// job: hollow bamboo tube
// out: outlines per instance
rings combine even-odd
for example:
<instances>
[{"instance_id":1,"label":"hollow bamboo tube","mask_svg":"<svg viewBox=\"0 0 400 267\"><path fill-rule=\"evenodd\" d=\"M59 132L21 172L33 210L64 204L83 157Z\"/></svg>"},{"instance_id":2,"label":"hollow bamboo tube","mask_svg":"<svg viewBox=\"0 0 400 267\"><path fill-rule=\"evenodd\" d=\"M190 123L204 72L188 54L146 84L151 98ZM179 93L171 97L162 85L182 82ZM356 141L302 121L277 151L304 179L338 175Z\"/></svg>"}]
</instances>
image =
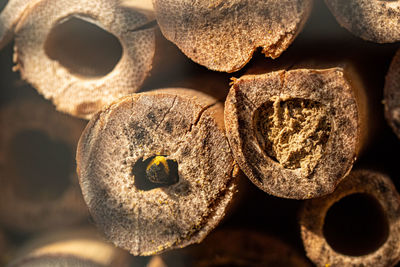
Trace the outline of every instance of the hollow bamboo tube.
<instances>
[{"instance_id":1,"label":"hollow bamboo tube","mask_svg":"<svg viewBox=\"0 0 400 267\"><path fill-rule=\"evenodd\" d=\"M81 121L56 112L52 106L46 102L32 99L11 103L0 110L0 126L2 130L0 134L0 174L0 223L6 227L15 231L31 232L78 223L88 216L87 210L80 191L74 165L74 153L80 134L86 125Z\"/></svg>"},{"instance_id":2,"label":"hollow bamboo tube","mask_svg":"<svg viewBox=\"0 0 400 267\"><path fill-rule=\"evenodd\" d=\"M400 259L400 247L398 246L400 238L400 222L399 217L400 197L390 179L384 174L368 170L357 170L351 172L347 178L342 181L334 193L325 197L306 201L300 215L301 234L307 255L317 266L394 266Z\"/></svg>"},{"instance_id":3,"label":"hollow bamboo tube","mask_svg":"<svg viewBox=\"0 0 400 267\"><path fill-rule=\"evenodd\" d=\"M239 79L235 79L225 102L225 124L227 128L227 136L236 160L243 171L253 183L266 192L279 197L298 199L307 199L321 196L332 192L340 181L348 174L361 150L364 146L371 131L366 122L368 115L365 87L356 68L346 62L329 68L317 69L308 67L288 70L281 70L255 75L244 75Z\"/></svg>"},{"instance_id":4,"label":"hollow bamboo tube","mask_svg":"<svg viewBox=\"0 0 400 267\"><path fill-rule=\"evenodd\" d=\"M187 89L170 89L137 94L124 98L96 115L88 124L79 141L77 153L78 174L83 194L91 214L98 226L114 244L129 251L134 255L149 255L199 242L215 227L224 216L233 197L237 190L237 178L238 170L232 156L224 131L222 104L207 95Z\"/></svg>"},{"instance_id":5,"label":"hollow bamboo tube","mask_svg":"<svg viewBox=\"0 0 400 267\"><path fill-rule=\"evenodd\" d=\"M188 0L153 0L157 20L162 32L167 39L174 43L192 60L212 70L228 72L233 72L242 68L251 58L257 47L263 47L263 53L268 57L276 58L289 46L303 27L312 9L312 0L279 1L236 0L224 1L219 0L209 1L198 1L194 3Z\"/></svg>"},{"instance_id":6,"label":"hollow bamboo tube","mask_svg":"<svg viewBox=\"0 0 400 267\"><path fill-rule=\"evenodd\" d=\"M73 0L43 0L38 2L29 9L19 21L16 30L14 60L16 64L15 69L20 71L22 78L28 81L46 98L52 100L58 110L83 118L89 118L105 105L110 103L121 97L138 90L151 69L155 48L154 23L149 11L141 6L134 8L136 1L120 4L120 0Z\"/></svg>"},{"instance_id":7,"label":"hollow bamboo tube","mask_svg":"<svg viewBox=\"0 0 400 267\"><path fill-rule=\"evenodd\" d=\"M39 0L1 0L3 1L7 1L6 5L5 5L3 10L1 10L0 15L0 50L3 48L12 40L15 28L19 20L27 10Z\"/></svg>"},{"instance_id":8,"label":"hollow bamboo tube","mask_svg":"<svg viewBox=\"0 0 400 267\"><path fill-rule=\"evenodd\" d=\"M66 230L55 232L46 233L30 241L21 248L16 257L8 266L10 267L57 266L74 266L97 267L111 267L116 266L127 267L136 265L131 265L133 260L131 256L125 251L117 248L105 241L102 236L91 228L82 228L80 229Z\"/></svg>"},{"instance_id":9,"label":"hollow bamboo tube","mask_svg":"<svg viewBox=\"0 0 400 267\"><path fill-rule=\"evenodd\" d=\"M400 48L396 53L392 61L387 74L385 82L384 93L384 97L385 117L389 124L392 128L396 135L400 138L400 74Z\"/></svg>"},{"instance_id":10,"label":"hollow bamboo tube","mask_svg":"<svg viewBox=\"0 0 400 267\"><path fill-rule=\"evenodd\" d=\"M367 0L325 0L325 2L333 14L340 25L345 28L353 34L366 40L378 43L391 43L400 41L400 23L399 19L400 13L400 0L379 0L375 1Z\"/></svg>"},{"instance_id":11,"label":"hollow bamboo tube","mask_svg":"<svg viewBox=\"0 0 400 267\"><path fill-rule=\"evenodd\" d=\"M297 251L280 240L262 233L243 229L239 230L231 229L223 229L212 233L200 244L183 249L165 253L159 256L154 256L149 263L147 267L176 267L191 266L195 267L218 266L304 266L312 266L305 257L300 255Z\"/></svg>"}]
</instances>

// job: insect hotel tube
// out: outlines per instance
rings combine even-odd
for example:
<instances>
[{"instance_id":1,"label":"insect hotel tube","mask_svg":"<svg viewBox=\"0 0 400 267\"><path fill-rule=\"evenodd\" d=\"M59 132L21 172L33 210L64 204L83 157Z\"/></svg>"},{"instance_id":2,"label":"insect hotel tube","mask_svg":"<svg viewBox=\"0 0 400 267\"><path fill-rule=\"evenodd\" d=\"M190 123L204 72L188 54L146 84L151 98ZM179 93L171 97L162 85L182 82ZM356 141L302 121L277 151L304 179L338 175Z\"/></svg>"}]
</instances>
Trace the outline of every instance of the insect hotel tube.
<instances>
[{"instance_id":1,"label":"insect hotel tube","mask_svg":"<svg viewBox=\"0 0 400 267\"><path fill-rule=\"evenodd\" d=\"M224 217L237 190L238 181L237 177L238 171L225 135L223 119L223 105L216 100L199 92L187 89L168 89L136 94L126 97L111 105L91 119L80 139L77 154L78 173L83 195L92 216L97 225L114 244L129 251L134 255L150 255L200 242Z\"/></svg>"},{"instance_id":2,"label":"insect hotel tube","mask_svg":"<svg viewBox=\"0 0 400 267\"><path fill-rule=\"evenodd\" d=\"M385 85L384 90L384 96L385 116L389 124L392 128L396 135L400 138L400 74L399 76L400 70L400 48L396 53L392 61L386 77Z\"/></svg>"},{"instance_id":3,"label":"insect hotel tube","mask_svg":"<svg viewBox=\"0 0 400 267\"><path fill-rule=\"evenodd\" d=\"M141 6L134 8L134 4L141 1L131 1L129 5L124 5L118 0L87 0L83 1L51 0L40 0L27 10L19 21L15 30L15 51L14 55L15 69L20 71L22 78L30 83L46 98L52 100L58 110L83 118L88 118L105 105L110 103L121 97L138 90L151 68L155 50L154 19L149 16L150 12Z\"/></svg>"},{"instance_id":4,"label":"insect hotel tube","mask_svg":"<svg viewBox=\"0 0 400 267\"><path fill-rule=\"evenodd\" d=\"M400 0L381 0L377 1L363 0L325 0L325 2L332 13L340 25L348 30L353 34L366 40L378 43L391 43L400 41L400 22L398 18L400 15Z\"/></svg>"},{"instance_id":5,"label":"insect hotel tube","mask_svg":"<svg viewBox=\"0 0 400 267\"><path fill-rule=\"evenodd\" d=\"M394 266L400 259L400 247L398 246L400 237L400 216L399 212L400 204L400 197L389 177L381 173L368 170L357 170L351 172L332 194L321 198L306 201L300 214L300 222L302 239L308 257L318 266Z\"/></svg>"},{"instance_id":6,"label":"insect hotel tube","mask_svg":"<svg viewBox=\"0 0 400 267\"><path fill-rule=\"evenodd\" d=\"M91 228L82 228L78 229L61 230L56 232L51 232L38 236L34 239L29 241L17 252L17 257L7 266L11 267L62 266L108 267L119 266L123 267L134 266L134 259L125 251L117 248L110 243L105 241L104 237Z\"/></svg>"},{"instance_id":7,"label":"insect hotel tube","mask_svg":"<svg viewBox=\"0 0 400 267\"><path fill-rule=\"evenodd\" d=\"M267 57L276 58L289 46L303 27L311 11L312 5L312 0L301 0L281 2L267 0L263 1L252 0L226 1L217 0L213 1L198 1L194 3L188 0L153 0L157 21L164 36L179 47L190 59L212 70L228 72L233 72L242 68L251 58L257 47L262 47L262 51Z\"/></svg>"},{"instance_id":8,"label":"insect hotel tube","mask_svg":"<svg viewBox=\"0 0 400 267\"><path fill-rule=\"evenodd\" d=\"M11 103L0 110L0 126L2 130L0 136L0 192L0 223L10 230L24 232L31 232L78 223L88 216L87 211L80 191L74 164L74 152L80 135L85 125L82 121L56 112L51 105L42 101L32 99Z\"/></svg>"},{"instance_id":9,"label":"insect hotel tube","mask_svg":"<svg viewBox=\"0 0 400 267\"><path fill-rule=\"evenodd\" d=\"M368 104L364 84L356 68L347 62L322 68L306 67L295 69L273 71L261 74L251 74L235 79L225 102L225 123L227 130L227 136L236 160L243 171L255 185L269 194L280 197L296 199L307 199L321 196L332 192L340 181L349 173L357 156L366 143L370 128L366 123L369 114L367 110Z\"/></svg>"},{"instance_id":10,"label":"insect hotel tube","mask_svg":"<svg viewBox=\"0 0 400 267\"><path fill-rule=\"evenodd\" d=\"M311 266L311 263L303 256L294 249L280 240L259 232L242 229L225 229L221 230L217 230L209 235L202 243L181 250L177 250L165 253L159 256L154 256L149 263L147 267L176 267L191 266L196 267L219 266L295 266L302 267Z\"/></svg>"}]
</instances>

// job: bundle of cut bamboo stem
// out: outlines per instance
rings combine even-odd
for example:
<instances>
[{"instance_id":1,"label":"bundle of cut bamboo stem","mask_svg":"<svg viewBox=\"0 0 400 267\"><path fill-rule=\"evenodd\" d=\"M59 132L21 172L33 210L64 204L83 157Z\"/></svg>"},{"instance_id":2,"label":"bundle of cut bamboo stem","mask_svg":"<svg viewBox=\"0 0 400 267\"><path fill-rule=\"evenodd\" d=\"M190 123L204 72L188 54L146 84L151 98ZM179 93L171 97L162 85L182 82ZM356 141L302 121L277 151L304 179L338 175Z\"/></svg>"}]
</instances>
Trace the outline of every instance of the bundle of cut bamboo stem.
<instances>
[{"instance_id":1,"label":"bundle of cut bamboo stem","mask_svg":"<svg viewBox=\"0 0 400 267\"><path fill-rule=\"evenodd\" d=\"M334 193L322 198L306 201L301 213L300 220L302 239L308 256L318 266L326 265L333 266L393 266L400 260L400 249L398 245L400 237L400 222L399 218L400 197L389 177L381 173L367 170L357 170L350 173L348 177L342 182Z\"/></svg>"},{"instance_id":2,"label":"bundle of cut bamboo stem","mask_svg":"<svg viewBox=\"0 0 400 267\"><path fill-rule=\"evenodd\" d=\"M177 260L186 265L187 254L195 266L215 264L262 266L269 262L308 266L307 262L279 241L261 237L249 231L226 232L205 238L229 213L242 188L239 184L239 167L257 187L274 196L295 199L315 198L305 202L301 217L302 236L307 255L318 266L362 265L367 266L391 266L399 262L397 218L398 195L389 179L377 172L355 171L345 178L355 164L362 164L364 150L371 157L370 143L380 145L374 134L382 114L375 106L382 98L384 63L393 47L364 43L341 29L327 9L320 26L330 19L344 41L309 41L310 33L300 34L310 14L312 1L238 0L219 1L63 0L9 0L0 14L0 50L15 35L15 70L39 92L54 103L57 109L70 115L91 120L83 132L77 151L78 172L82 193L94 221L111 242L135 255L152 255L175 249L149 263L177 266ZM71 174L67 186L53 187L51 177L39 187L40 178L11 180L6 177L33 176L35 170L48 162L57 163L56 158L23 161L30 146L35 151L50 151L37 132L28 134L41 144L36 147L16 130L34 129L49 136L56 150L63 151L58 138L72 144L72 152L83 129L66 122L66 117L35 105L9 103L20 115L5 110L0 122L5 130L0 134L4 155L0 170L0 221L13 231L31 231L73 223L84 208L75 189L78 179L63 167L67 160L55 168L63 174ZM340 23L360 37L377 43L398 41L397 1L326 0L327 5ZM256 224L261 231L274 232L270 227L284 228L292 224L277 221L290 219L300 202L295 200L283 200L263 194L270 204L248 195L241 212L231 217L241 228ZM17 259L16 264L95 264L115 265L113 250L103 250L95 241L85 246L97 252L87 258L80 244L72 251L61 245L52 245ZM397 54L386 77L386 117L397 134L397 71ZM335 223L335 216L347 222L375 212L366 224L376 236L360 236L347 241ZM360 56L376 59L381 70L373 74L369 63L364 69L351 63ZM342 201L349 208L357 202L355 209L365 206L366 213L339 213ZM174 89L132 94L139 90L172 87L189 87L198 90ZM257 46L267 56L277 60L262 59L267 68L259 64ZM41 198L50 192L54 193L54 203L47 204ZM382 59L367 51L389 50ZM301 244L300 238L293 234L284 241ZM400 175L392 161L381 164ZM320 55L340 58L338 62L328 62ZM197 247L179 249L206 239ZM233 72L245 68L234 75L208 71ZM100 263L97 259L102 255L112 255ZM389 139L390 147L399 148L399 144ZM382 153L377 160L382 162L389 157ZM179 49L197 64L184 58ZM315 59L313 63L302 61L309 57ZM312 17L311 27L317 26ZM24 151L15 156L17 149ZM2 201L12 195L12 200Z\"/></svg>"}]
</instances>

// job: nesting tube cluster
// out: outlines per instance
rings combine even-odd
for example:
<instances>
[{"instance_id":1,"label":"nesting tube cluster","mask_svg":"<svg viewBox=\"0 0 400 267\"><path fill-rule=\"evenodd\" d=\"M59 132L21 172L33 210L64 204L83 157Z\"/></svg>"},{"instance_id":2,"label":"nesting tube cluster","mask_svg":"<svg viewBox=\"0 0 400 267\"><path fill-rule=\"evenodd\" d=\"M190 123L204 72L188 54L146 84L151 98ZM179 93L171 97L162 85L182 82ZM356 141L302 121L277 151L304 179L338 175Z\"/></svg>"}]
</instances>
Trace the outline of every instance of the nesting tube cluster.
<instances>
[{"instance_id":1,"label":"nesting tube cluster","mask_svg":"<svg viewBox=\"0 0 400 267\"><path fill-rule=\"evenodd\" d=\"M234 209L234 205L244 191L240 169L258 188L273 196L266 199L300 206L300 231L306 254L316 266L393 266L400 261L400 197L390 179L382 173L352 168L369 144L375 128L374 91L379 77L367 78L363 68L352 63L357 57L344 51L339 63L313 52L313 58L307 56L307 49L294 50L277 62L263 57L278 58L288 48L304 27L312 8L313 0L225 0L10 0L0 6L0 50L14 38L14 69L61 113L56 112L50 104L33 99L0 104L0 223L12 236L78 224L88 219L87 208L92 220L111 243L106 243L90 230L75 230L51 235L23 249L9 266L131 266L135 264L127 252L135 256L157 255L148 263L148 267L185 266L310 266L311 262L298 254L301 244L299 236L296 249L264 233L281 218L288 219L285 208L275 214L255 199L256 220L247 220L261 227L262 233L245 229L213 231ZM340 24L359 37L378 43L399 41L399 1L324 0ZM386 119L400 138L400 50L393 59L386 78L384 103ZM191 85L218 98L191 89L179 88L172 83ZM227 79L229 73L241 70L249 62L248 67L232 78L229 91ZM249 63L258 49L267 68L255 58ZM244 214L249 215L250 206L243 206ZM243 224L248 218L244 216L238 222Z\"/></svg>"}]
</instances>

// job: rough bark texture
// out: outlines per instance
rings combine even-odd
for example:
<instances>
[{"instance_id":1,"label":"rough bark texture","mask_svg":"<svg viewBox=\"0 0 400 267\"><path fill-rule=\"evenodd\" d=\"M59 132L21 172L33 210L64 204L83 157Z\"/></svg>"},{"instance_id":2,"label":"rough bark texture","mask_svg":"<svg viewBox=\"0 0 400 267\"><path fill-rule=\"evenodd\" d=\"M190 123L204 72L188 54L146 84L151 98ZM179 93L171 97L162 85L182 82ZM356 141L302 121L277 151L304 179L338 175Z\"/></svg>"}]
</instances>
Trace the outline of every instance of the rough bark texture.
<instances>
[{"instance_id":1,"label":"rough bark texture","mask_svg":"<svg viewBox=\"0 0 400 267\"><path fill-rule=\"evenodd\" d=\"M227 135L235 157L244 173L260 188L270 194L281 197L299 199L304 199L318 197L332 192L343 177L350 171L355 160L363 145L368 132L366 128L366 100L362 85L356 72L348 66L324 69L306 69L284 70L257 75L246 75L234 81L225 103L225 122L227 129Z\"/></svg>"},{"instance_id":2,"label":"rough bark texture","mask_svg":"<svg viewBox=\"0 0 400 267\"><path fill-rule=\"evenodd\" d=\"M218 266L246 266L250 267L273 266L296 266L301 267L312 266L305 257L297 253L294 249L282 242L282 241L258 232L241 229L241 230L226 229L217 231L211 234L199 245L189 247L183 250L174 251L157 256L152 259L148 266L151 267L178 267L191 266L195 267Z\"/></svg>"},{"instance_id":3,"label":"rough bark texture","mask_svg":"<svg viewBox=\"0 0 400 267\"><path fill-rule=\"evenodd\" d=\"M166 38L174 43L192 60L212 70L230 72L239 70L250 60L257 47L262 47L264 55L275 59L287 48L304 26L313 5L311 0L291 1L287 0L283 1L271 0L262 1L254 0L233 0L225 1L217 0L211 1L169 0L153 0L157 20L162 32Z\"/></svg>"},{"instance_id":4,"label":"rough bark texture","mask_svg":"<svg viewBox=\"0 0 400 267\"><path fill-rule=\"evenodd\" d=\"M66 230L52 233L48 233L38 237L30 241L26 244L17 252L18 256L10 263L9 267L25 266L36 267L66 266L109 267L118 266L125 267L132 266L132 258L128 253L120 249L116 248L111 244L105 241L103 237L92 228L81 228L83 229Z\"/></svg>"},{"instance_id":5,"label":"rough bark texture","mask_svg":"<svg viewBox=\"0 0 400 267\"><path fill-rule=\"evenodd\" d=\"M341 26L345 28L355 35L362 38L362 39L379 43L391 43L400 41L400 0L325 0L325 1L327 5Z\"/></svg>"},{"instance_id":6,"label":"rough bark texture","mask_svg":"<svg viewBox=\"0 0 400 267\"><path fill-rule=\"evenodd\" d=\"M388 122L397 136L400 138L400 50L398 50L392 61L388 72L386 78L384 90L384 97L385 115Z\"/></svg>"},{"instance_id":7,"label":"rough bark texture","mask_svg":"<svg viewBox=\"0 0 400 267\"><path fill-rule=\"evenodd\" d=\"M121 6L118 0L87 0L83 1L77 0L70 1L64 0L44 0L37 3L26 12L16 27L15 51L14 60L16 64L15 69L20 71L22 78L28 81L46 98L52 100L58 110L83 118L89 118L105 105L111 103L121 97L138 90L151 68L155 47L154 26L145 14L126 5ZM49 51L58 47L50 47L48 38L53 28L70 18L76 18L94 24L117 38L122 48L122 56L113 68L108 72L99 76L78 75L74 72L82 66L78 64L74 67L67 67L49 56ZM86 52L76 48L76 59L78 60L84 57ZM69 60L74 56L66 56L59 52L58 57L63 57ZM98 55L100 61L106 55ZM104 64L97 64L99 68Z\"/></svg>"},{"instance_id":8,"label":"rough bark texture","mask_svg":"<svg viewBox=\"0 0 400 267\"><path fill-rule=\"evenodd\" d=\"M366 266L394 266L400 259L400 247L398 246L400 237L400 222L399 217L400 201L400 197L391 181L387 176L377 172L366 170L358 170L350 173L348 177L341 183L333 194L317 199L310 200L305 203L300 215L301 234L307 255L317 266ZM345 255L334 250L327 242L323 232L323 228L328 210L337 202L343 198L358 193L367 194L377 200L386 215L389 231L386 241L375 251L366 255L356 256L351 256ZM367 224L371 222L364 222Z\"/></svg>"},{"instance_id":9,"label":"rough bark texture","mask_svg":"<svg viewBox=\"0 0 400 267\"><path fill-rule=\"evenodd\" d=\"M18 22L25 12L30 9L31 6L36 2L41 0L8 0L6 5L0 14L0 50L8 44L12 40L14 33L15 28ZM7 1L3 0L1 1Z\"/></svg>"},{"instance_id":10,"label":"rough bark texture","mask_svg":"<svg viewBox=\"0 0 400 267\"><path fill-rule=\"evenodd\" d=\"M173 89L137 94L125 98L111 105L91 120L81 137L77 153L78 173L83 194L90 211L98 226L114 244L128 250L134 255L149 255L199 242L215 227L224 216L233 196L236 191L237 179L237 168L232 156L224 131L222 105L212 98L201 93L185 89ZM168 159L176 162L179 179L177 183L166 186L155 186L145 189L139 187L141 176L133 171L137 163L158 155L163 155Z\"/></svg>"},{"instance_id":11,"label":"rough bark texture","mask_svg":"<svg viewBox=\"0 0 400 267\"><path fill-rule=\"evenodd\" d=\"M51 105L38 100L26 101L14 102L0 111L0 126L1 130L0 136L0 222L8 228L17 231L36 231L73 224L82 221L87 215L87 209L81 195L73 162L75 149L80 135L85 125L82 121L71 118L55 111ZM48 160L47 165L54 165L58 160L54 157L50 159L39 157L48 147L41 147L36 151L25 150L16 152L13 147L21 145L15 143L14 137L27 132L41 133L49 138L53 151L52 155L58 156L58 148L65 148L71 152L67 157L71 164L64 174L59 170L54 170L55 166L48 166L41 161ZM37 168L25 160L25 165L21 166L17 162L28 154L35 158L26 159L42 166L39 172L35 172ZM57 189L59 184L64 184L59 193L54 194L53 190ZM52 173L55 177L48 177L48 173ZM41 175L47 177L45 180Z\"/></svg>"}]
</instances>

